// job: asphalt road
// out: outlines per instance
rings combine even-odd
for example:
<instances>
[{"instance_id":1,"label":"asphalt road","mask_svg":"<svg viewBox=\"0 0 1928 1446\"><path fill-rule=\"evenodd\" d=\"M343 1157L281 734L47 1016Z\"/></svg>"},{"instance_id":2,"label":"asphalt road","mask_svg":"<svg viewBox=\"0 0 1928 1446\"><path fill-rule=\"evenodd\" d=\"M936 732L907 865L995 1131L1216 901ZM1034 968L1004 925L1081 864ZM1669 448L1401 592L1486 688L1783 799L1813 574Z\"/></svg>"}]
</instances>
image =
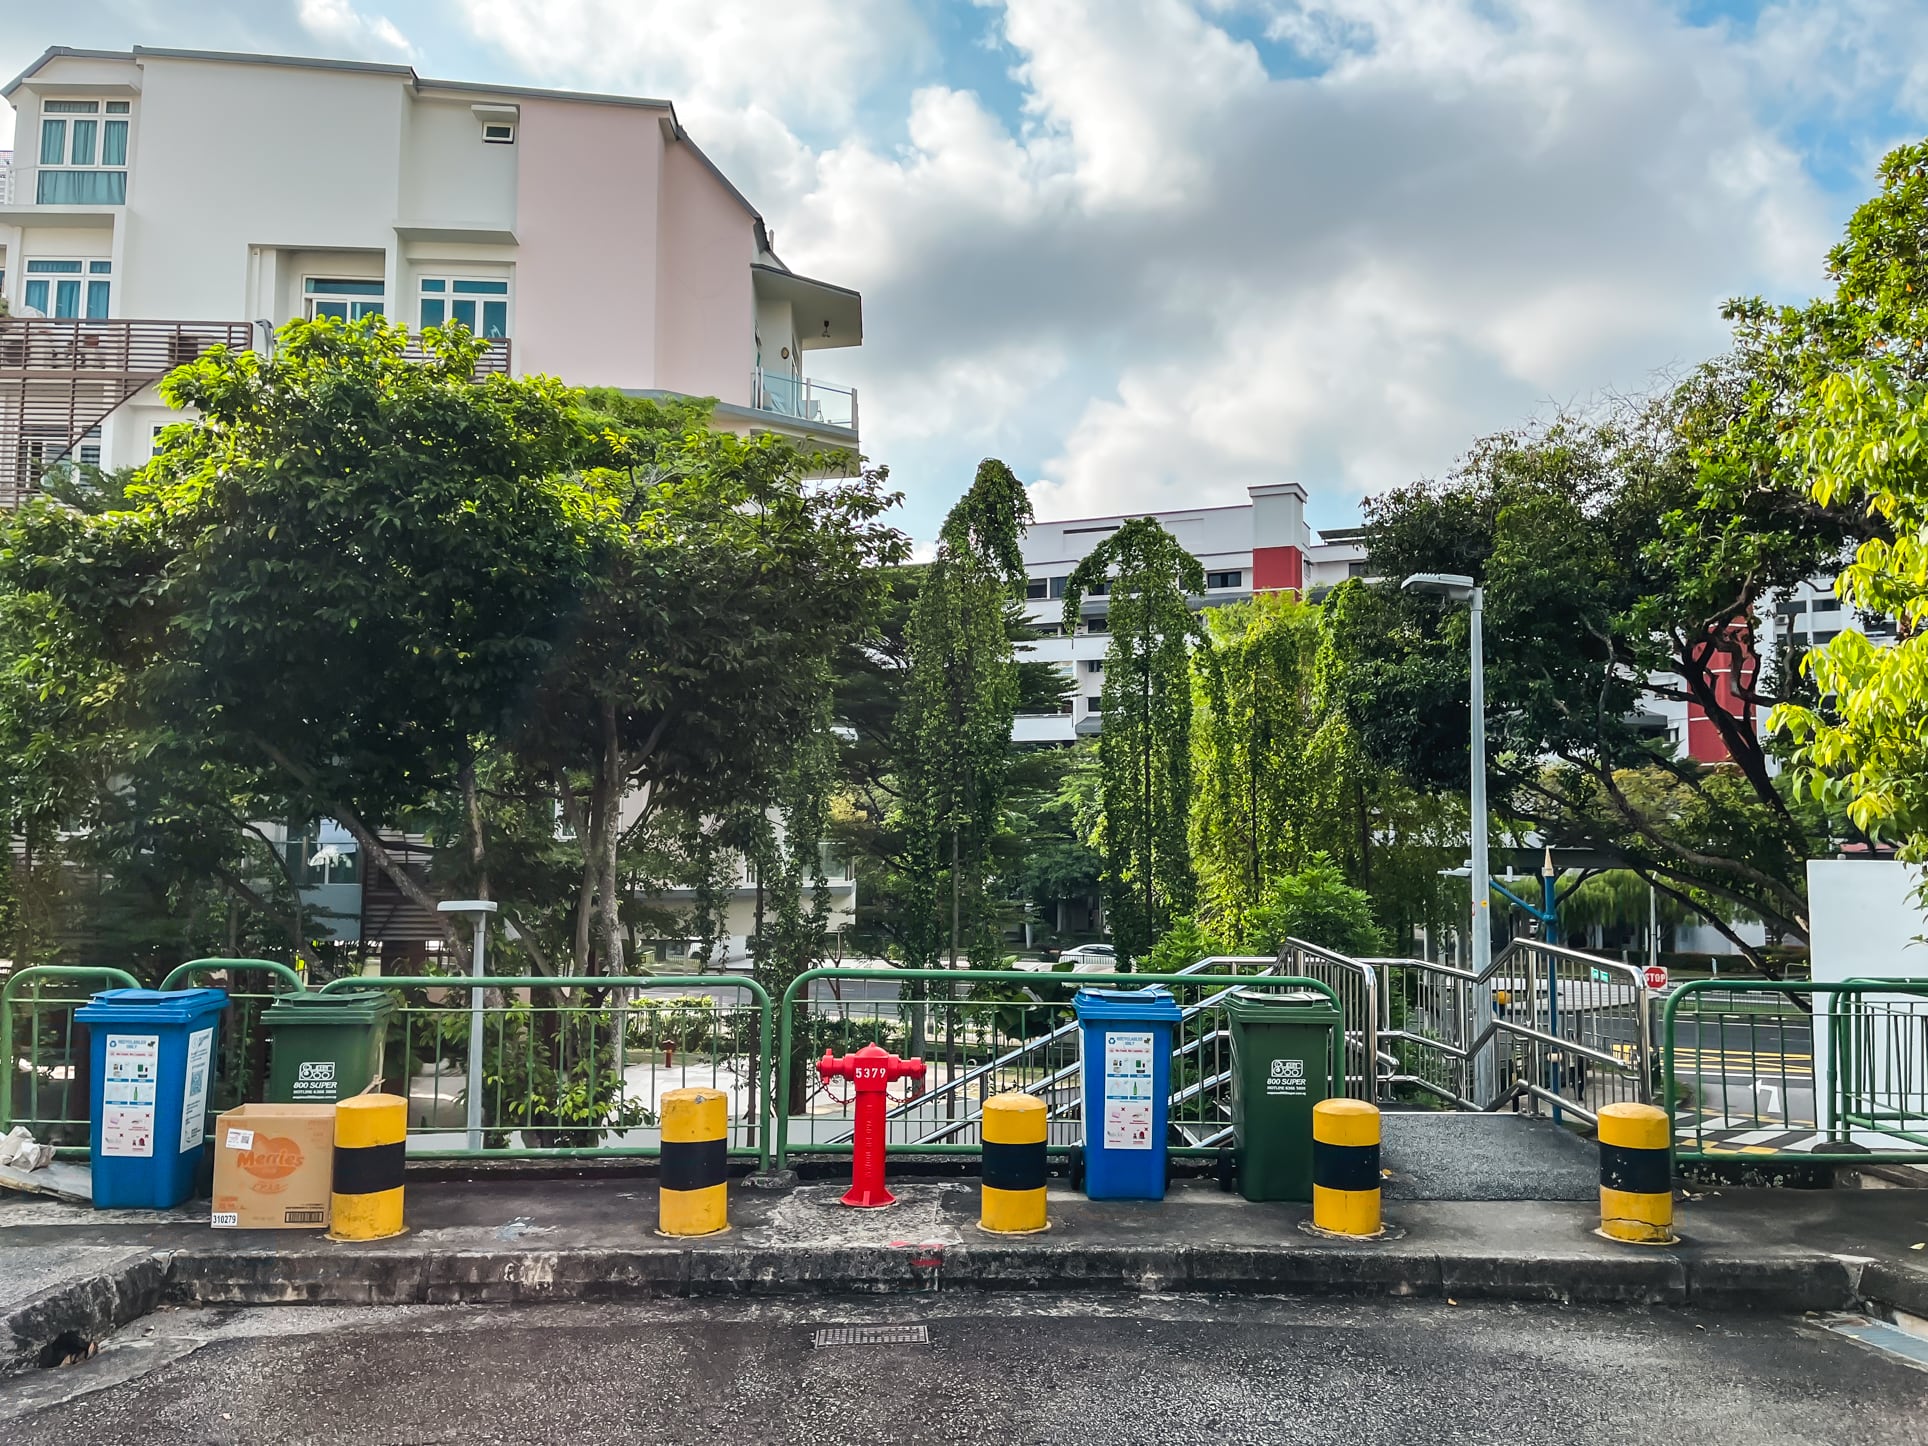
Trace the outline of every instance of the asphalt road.
<instances>
[{"instance_id":1,"label":"asphalt road","mask_svg":"<svg viewBox=\"0 0 1928 1446\"><path fill-rule=\"evenodd\" d=\"M1511 1445L1604 1441L1928 1443L1928 1371L1806 1322L1643 1311L1414 1302L1372 1304L1265 1299L942 1296L869 1300L479 1309L418 1307L350 1311L309 1308L161 1313L117 1336L96 1359L0 1387L0 1437L14 1446L153 1446L163 1443L446 1443L855 1442L1502 1442ZM817 1326L925 1324L929 1345L813 1347Z\"/></svg>"}]
</instances>

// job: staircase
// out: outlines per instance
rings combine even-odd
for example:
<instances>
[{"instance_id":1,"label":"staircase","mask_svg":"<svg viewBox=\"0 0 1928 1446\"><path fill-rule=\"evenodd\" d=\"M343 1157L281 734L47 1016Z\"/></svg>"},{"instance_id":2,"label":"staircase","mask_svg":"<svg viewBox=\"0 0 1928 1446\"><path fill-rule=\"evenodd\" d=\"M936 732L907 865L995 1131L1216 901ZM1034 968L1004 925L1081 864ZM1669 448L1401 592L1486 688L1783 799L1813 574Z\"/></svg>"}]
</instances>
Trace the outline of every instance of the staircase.
<instances>
[{"instance_id":1,"label":"staircase","mask_svg":"<svg viewBox=\"0 0 1928 1446\"><path fill-rule=\"evenodd\" d=\"M0 317L0 507L15 508L35 491L49 467L76 460L81 443L115 411L175 368L192 361L217 345L241 351L251 347L253 329L248 323L202 323L169 321Z\"/></svg>"}]
</instances>

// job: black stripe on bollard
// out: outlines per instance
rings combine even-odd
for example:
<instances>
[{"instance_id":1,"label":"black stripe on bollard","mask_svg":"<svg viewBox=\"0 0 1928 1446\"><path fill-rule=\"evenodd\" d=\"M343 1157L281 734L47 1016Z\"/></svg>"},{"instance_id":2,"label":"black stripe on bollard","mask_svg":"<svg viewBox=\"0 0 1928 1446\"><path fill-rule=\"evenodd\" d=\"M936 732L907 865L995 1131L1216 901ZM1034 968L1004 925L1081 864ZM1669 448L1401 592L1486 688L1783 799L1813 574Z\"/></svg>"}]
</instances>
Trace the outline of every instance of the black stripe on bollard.
<instances>
[{"instance_id":1,"label":"black stripe on bollard","mask_svg":"<svg viewBox=\"0 0 1928 1446\"><path fill-rule=\"evenodd\" d=\"M1348 1191L1378 1190L1381 1186L1379 1145L1336 1145L1314 1140L1313 1145L1313 1181L1315 1185L1331 1190Z\"/></svg>"},{"instance_id":2,"label":"black stripe on bollard","mask_svg":"<svg viewBox=\"0 0 1928 1446\"><path fill-rule=\"evenodd\" d=\"M405 1142L398 1141L388 1144L334 1149L332 1193L344 1195L360 1195L373 1194L401 1187L404 1183L405 1163Z\"/></svg>"},{"instance_id":3,"label":"black stripe on bollard","mask_svg":"<svg viewBox=\"0 0 1928 1446\"><path fill-rule=\"evenodd\" d=\"M1670 1151L1664 1148L1647 1149L1601 1143L1599 1183L1606 1188L1637 1194L1670 1194L1672 1187Z\"/></svg>"},{"instance_id":4,"label":"black stripe on bollard","mask_svg":"<svg viewBox=\"0 0 1928 1446\"><path fill-rule=\"evenodd\" d=\"M988 1188L1011 1191L1026 1191L1044 1188L1047 1184L1048 1170L1045 1140L1020 1144L984 1142L983 1147L982 1184Z\"/></svg>"},{"instance_id":5,"label":"black stripe on bollard","mask_svg":"<svg viewBox=\"0 0 1928 1446\"><path fill-rule=\"evenodd\" d=\"M664 1190L689 1191L705 1189L724 1184L727 1178L727 1147L725 1137L701 1141L664 1141L661 1146L660 1165L660 1188Z\"/></svg>"}]
</instances>

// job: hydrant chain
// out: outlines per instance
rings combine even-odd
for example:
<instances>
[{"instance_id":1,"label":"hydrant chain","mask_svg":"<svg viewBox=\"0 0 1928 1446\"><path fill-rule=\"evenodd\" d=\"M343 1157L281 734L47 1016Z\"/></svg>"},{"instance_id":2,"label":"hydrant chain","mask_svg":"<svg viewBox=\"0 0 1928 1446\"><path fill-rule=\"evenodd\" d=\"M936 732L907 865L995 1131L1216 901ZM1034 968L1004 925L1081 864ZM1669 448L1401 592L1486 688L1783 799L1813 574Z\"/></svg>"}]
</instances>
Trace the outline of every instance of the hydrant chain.
<instances>
[{"instance_id":1,"label":"hydrant chain","mask_svg":"<svg viewBox=\"0 0 1928 1446\"><path fill-rule=\"evenodd\" d=\"M851 1081L856 1100L852 1187L842 1198L842 1204L859 1208L880 1208L895 1203L895 1198L885 1186L885 1108L888 1086L900 1078L923 1079L926 1066L922 1059L904 1060L872 1043L847 1056L835 1059L827 1048L817 1066L820 1077L826 1084L835 1077Z\"/></svg>"}]
</instances>

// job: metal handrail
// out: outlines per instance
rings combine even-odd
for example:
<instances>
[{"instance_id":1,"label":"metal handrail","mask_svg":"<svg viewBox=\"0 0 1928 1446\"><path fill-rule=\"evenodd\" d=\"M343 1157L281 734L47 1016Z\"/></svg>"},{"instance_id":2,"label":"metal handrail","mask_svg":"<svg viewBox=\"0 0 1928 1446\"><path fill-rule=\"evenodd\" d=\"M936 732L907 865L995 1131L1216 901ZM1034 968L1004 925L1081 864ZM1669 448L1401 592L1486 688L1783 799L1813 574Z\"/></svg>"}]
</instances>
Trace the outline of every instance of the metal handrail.
<instances>
[{"instance_id":1,"label":"metal handrail","mask_svg":"<svg viewBox=\"0 0 1928 1446\"><path fill-rule=\"evenodd\" d=\"M1074 1019L1043 1035L1028 1039L1003 1055L973 1068L940 1086L885 1112L885 1122L914 1113L985 1076L1017 1063L1026 1055L1075 1033L1078 1027ZM1154 982L1160 979L1193 976L1215 965L1245 963L1272 965L1277 961L1255 956L1212 956L1167 975L1161 974L1135 976L1142 982ZM1030 971L1009 971L1030 980L1047 979L1068 981L1096 977L1076 974L1035 974ZM942 971L957 982L966 982L987 977L982 971ZM1208 1001L1201 1001L1190 1008L1203 1008ZM1181 1018L1188 1017L1181 1006ZM1250 977L1266 977L1261 973Z\"/></svg>"},{"instance_id":2,"label":"metal handrail","mask_svg":"<svg viewBox=\"0 0 1928 1446\"><path fill-rule=\"evenodd\" d=\"M753 1125L759 1126L774 1103L769 1089L773 1073L771 1002L767 989L752 978L708 973L704 975L588 976L493 975L369 976L346 976L325 983L317 993L330 994L375 989L547 990L581 988L612 990L677 988L710 991L728 987L750 995L757 1008L759 1045L755 1081L762 1103ZM756 1127L758 1168L768 1169L771 1157L770 1132ZM529 1157L591 1153L586 1151L525 1149L518 1151L490 1151L496 1155L516 1154ZM598 1153L654 1153L648 1150L604 1151Z\"/></svg>"},{"instance_id":3,"label":"metal handrail","mask_svg":"<svg viewBox=\"0 0 1928 1446\"><path fill-rule=\"evenodd\" d=\"M21 984L31 979L35 986L37 999L40 980L50 978L95 978L112 980L121 988L139 988L139 981L128 972L107 966L79 966L42 965L28 967L10 974L0 986L0 1132L12 1127L13 1119L13 1087L16 1070L13 1031L13 1010ZM86 1001L74 1000L76 1007Z\"/></svg>"},{"instance_id":4,"label":"metal handrail","mask_svg":"<svg viewBox=\"0 0 1928 1446\"><path fill-rule=\"evenodd\" d=\"M1288 937L1277 956L1276 963L1284 966L1289 955L1303 960L1307 956L1323 962L1343 974L1356 977L1364 996L1359 1014L1358 1053L1362 1061L1361 1098L1374 1103L1379 1098L1378 1081L1380 1011L1378 975L1370 964L1294 937ZM1348 1049L1352 1043L1352 1020L1346 1019L1342 1027ZM1345 1014L1345 1001L1341 999L1341 1012ZM1301 966L1297 972L1307 973Z\"/></svg>"},{"instance_id":5,"label":"metal handrail","mask_svg":"<svg viewBox=\"0 0 1928 1446\"><path fill-rule=\"evenodd\" d=\"M783 1105L775 1108L777 1169L784 1168L789 1152L787 1103L793 1059L793 1027L799 992L818 980L827 978L884 982L934 982L1021 983L1037 981L1035 974L1014 970L975 970L967 972L947 969L864 969L822 968L802 972L787 986L779 1006L779 1063L777 1085ZM1222 987L1217 998L1262 977L1267 984L1305 988L1324 995L1338 1009L1341 1004L1334 989L1324 981L1305 977L1266 975L1224 975L1189 972L1170 975L1084 974L1074 976L1081 985L1140 987L1183 976L1194 983ZM1334 1058L1334 1093L1343 1092L1343 1059ZM894 1150L912 1150L932 1147L921 1141L885 1146ZM836 1142L815 1148L842 1148L842 1142ZM966 1145L934 1148L968 1149ZM929 1104L929 1094L920 1103Z\"/></svg>"},{"instance_id":6,"label":"metal handrail","mask_svg":"<svg viewBox=\"0 0 1928 1446\"><path fill-rule=\"evenodd\" d=\"M164 991L175 989L179 981L198 973L215 972L233 973L255 971L266 972L278 977L289 986L289 992L306 992L306 983L294 969L278 961L253 958L220 958L210 957L183 962L166 975L159 988Z\"/></svg>"}]
</instances>

